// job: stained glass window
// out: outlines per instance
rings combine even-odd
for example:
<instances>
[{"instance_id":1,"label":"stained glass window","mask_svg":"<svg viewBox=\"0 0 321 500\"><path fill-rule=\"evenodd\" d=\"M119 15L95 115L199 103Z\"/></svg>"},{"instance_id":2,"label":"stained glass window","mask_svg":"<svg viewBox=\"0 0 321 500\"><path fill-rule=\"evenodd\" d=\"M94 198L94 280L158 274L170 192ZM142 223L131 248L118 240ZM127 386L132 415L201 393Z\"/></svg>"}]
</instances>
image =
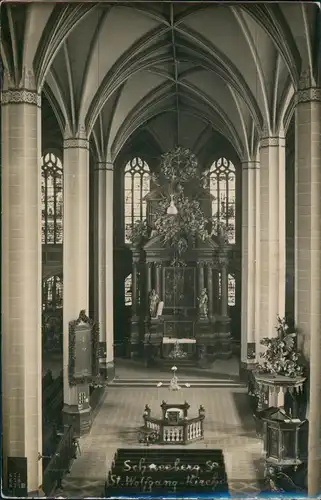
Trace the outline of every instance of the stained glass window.
<instances>
[{"instance_id":1,"label":"stained glass window","mask_svg":"<svg viewBox=\"0 0 321 500\"><path fill-rule=\"evenodd\" d=\"M61 276L53 276L43 281L43 310L52 309L54 310L63 308L63 282Z\"/></svg>"},{"instance_id":2,"label":"stained glass window","mask_svg":"<svg viewBox=\"0 0 321 500\"><path fill-rule=\"evenodd\" d=\"M209 189L214 198L212 202L212 216L216 215L220 221L228 226L228 239L230 244L235 244L235 207L236 185L235 166L230 161L223 157L212 163L209 172Z\"/></svg>"},{"instance_id":3,"label":"stained glass window","mask_svg":"<svg viewBox=\"0 0 321 500\"><path fill-rule=\"evenodd\" d=\"M236 283L235 276L231 274L228 274L228 306L230 307L234 307L236 303L236 298L235 291ZM222 291L221 278L221 273L219 273L219 298L221 298Z\"/></svg>"},{"instance_id":4,"label":"stained glass window","mask_svg":"<svg viewBox=\"0 0 321 500\"><path fill-rule=\"evenodd\" d=\"M146 219L146 200L143 199L150 192L150 171L146 162L139 157L135 157L130 161L128 162L125 168L124 179L124 203L125 225L125 229L129 226L133 225L136 221ZM126 230L125 233L125 242L129 243L126 237Z\"/></svg>"},{"instance_id":5,"label":"stained glass window","mask_svg":"<svg viewBox=\"0 0 321 500\"><path fill-rule=\"evenodd\" d=\"M42 158L41 181L42 211L42 244L57 244L62 243L63 239L63 173L62 164L58 157L52 153L48 153Z\"/></svg>"},{"instance_id":6,"label":"stained glass window","mask_svg":"<svg viewBox=\"0 0 321 500\"><path fill-rule=\"evenodd\" d=\"M124 288L125 300L125 305L127 306L131 306L132 304L132 273L125 278Z\"/></svg>"}]
</instances>

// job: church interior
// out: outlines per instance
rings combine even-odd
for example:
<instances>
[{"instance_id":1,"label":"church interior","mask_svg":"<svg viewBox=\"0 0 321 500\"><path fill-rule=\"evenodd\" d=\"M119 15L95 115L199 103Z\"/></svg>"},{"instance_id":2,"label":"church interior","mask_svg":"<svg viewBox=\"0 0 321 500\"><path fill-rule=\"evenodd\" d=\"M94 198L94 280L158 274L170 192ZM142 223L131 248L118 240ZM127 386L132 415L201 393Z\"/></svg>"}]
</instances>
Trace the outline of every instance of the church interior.
<instances>
[{"instance_id":1,"label":"church interior","mask_svg":"<svg viewBox=\"0 0 321 500\"><path fill-rule=\"evenodd\" d=\"M2 488L5 495L68 498L203 494L257 496L261 493L290 493L317 497L321 491L321 4L317 2L253 3L231 2L33 2L1 3L1 63L2 277Z\"/></svg>"}]
</instances>

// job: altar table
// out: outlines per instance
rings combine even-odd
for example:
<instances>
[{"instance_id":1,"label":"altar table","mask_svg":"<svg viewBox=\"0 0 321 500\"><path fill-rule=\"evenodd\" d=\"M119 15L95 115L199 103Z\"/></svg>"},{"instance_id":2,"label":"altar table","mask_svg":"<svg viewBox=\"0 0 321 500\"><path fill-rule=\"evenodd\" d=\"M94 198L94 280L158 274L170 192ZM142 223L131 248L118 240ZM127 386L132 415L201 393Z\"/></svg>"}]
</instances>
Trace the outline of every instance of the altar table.
<instances>
[{"instance_id":1,"label":"altar table","mask_svg":"<svg viewBox=\"0 0 321 500\"><path fill-rule=\"evenodd\" d=\"M196 339L194 338L176 338L166 337L164 336L162 340L162 343L165 344L177 344L175 343L182 344L194 344L196 343Z\"/></svg>"}]
</instances>

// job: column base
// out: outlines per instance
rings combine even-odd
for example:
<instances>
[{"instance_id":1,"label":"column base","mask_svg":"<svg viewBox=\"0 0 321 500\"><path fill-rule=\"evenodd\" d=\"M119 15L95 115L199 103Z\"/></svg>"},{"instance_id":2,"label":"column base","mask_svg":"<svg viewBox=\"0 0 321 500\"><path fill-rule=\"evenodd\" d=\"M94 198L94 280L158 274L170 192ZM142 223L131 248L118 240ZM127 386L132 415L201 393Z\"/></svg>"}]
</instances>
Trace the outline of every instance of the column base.
<instances>
[{"instance_id":1,"label":"column base","mask_svg":"<svg viewBox=\"0 0 321 500\"><path fill-rule=\"evenodd\" d=\"M91 429L92 421L91 411L91 407L88 407L82 410L78 410L78 405L69 405L65 404L62 411L63 419L63 424L66 426L73 426L74 432L74 437L78 438L89 433Z\"/></svg>"},{"instance_id":2,"label":"column base","mask_svg":"<svg viewBox=\"0 0 321 500\"><path fill-rule=\"evenodd\" d=\"M28 492L28 498L47 498L44 492L41 487L39 489L34 491Z\"/></svg>"},{"instance_id":3,"label":"column base","mask_svg":"<svg viewBox=\"0 0 321 500\"><path fill-rule=\"evenodd\" d=\"M99 360L99 374L101 379L103 380L107 380L107 364L105 360Z\"/></svg>"},{"instance_id":4,"label":"column base","mask_svg":"<svg viewBox=\"0 0 321 500\"><path fill-rule=\"evenodd\" d=\"M258 364L255 360L251 360L247 362L240 362L239 371L239 376L241 381L247 383L248 383L249 379L249 377L252 371L257 368Z\"/></svg>"},{"instance_id":5,"label":"column base","mask_svg":"<svg viewBox=\"0 0 321 500\"><path fill-rule=\"evenodd\" d=\"M110 362L106 362L106 373L107 379L110 383L115 377L115 368L114 361L108 361Z\"/></svg>"}]
</instances>

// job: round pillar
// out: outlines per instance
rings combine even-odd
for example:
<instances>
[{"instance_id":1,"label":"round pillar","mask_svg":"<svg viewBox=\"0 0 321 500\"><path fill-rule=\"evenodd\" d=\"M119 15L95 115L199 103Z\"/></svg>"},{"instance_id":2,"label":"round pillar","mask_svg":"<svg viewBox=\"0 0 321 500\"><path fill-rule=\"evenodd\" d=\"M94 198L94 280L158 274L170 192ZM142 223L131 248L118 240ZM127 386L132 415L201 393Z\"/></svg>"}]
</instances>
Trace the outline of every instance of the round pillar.
<instances>
[{"instance_id":1,"label":"round pillar","mask_svg":"<svg viewBox=\"0 0 321 500\"><path fill-rule=\"evenodd\" d=\"M70 386L68 376L69 354L69 322L77 319L81 310L85 310L88 315L89 303L89 140L80 132L77 137L66 138L64 142L64 156L63 160L64 172L64 212L63 265L64 288L63 309L63 362L64 384L64 421L66 425L74 425L76 434L80 435L90 431L91 421L89 399L89 387L87 383L81 386ZM80 396L85 400L82 411L78 411L78 403Z\"/></svg>"},{"instance_id":2,"label":"round pillar","mask_svg":"<svg viewBox=\"0 0 321 500\"><path fill-rule=\"evenodd\" d=\"M296 325L300 333L298 341L310 363L310 387L308 419L309 423L308 454L308 495L315 498L320 492L321 479L320 458L321 430L321 311L320 307L321 285L321 205L320 198L321 176L320 158L321 144L321 89L311 87L308 82L307 89L305 84L297 94L296 120L295 198L295 313Z\"/></svg>"},{"instance_id":3,"label":"round pillar","mask_svg":"<svg viewBox=\"0 0 321 500\"><path fill-rule=\"evenodd\" d=\"M156 263L155 266L156 267L155 274L155 290L159 297L161 296L161 265L160 263Z\"/></svg>"},{"instance_id":4,"label":"round pillar","mask_svg":"<svg viewBox=\"0 0 321 500\"><path fill-rule=\"evenodd\" d=\"M256 339L259 329L259 296L260 292L259 287L259 277L260 247L259 222L260 212L259 208L260 198L260 179L259 162L250 161L242 163L242 273L242 277L241 284L242 288L241 299L241 361L245 369L256 361L256 353L258 350L256 344Z\"/></svg>"},{"instance_id":5,"label":"round pillar","mask_svg":"<svg viewBox=\"0 0 321 500\"><path fill-rule=\"evenodd\" d=\"M95 166L95 177L96 199L97 209L96 214L97 220L95 225L97 232L96 240L97 244L96 249L98 266L96 267L95 286L95 292L97 296L97 306L96 318L99 324L101 348L104 353L104 358L100 358L100 369L102 374L109 379L114 379L114 324L113 315L114 311L113 296L113 164L109 162L97 162Z\"/></svg>"},{"instance_id":6,"label":"round pillar","mask_svg":"<svg viewBox=\"0 0 321 500\"><path fill-rule=\"evenodd\" d=\"M228 281L227 264L224 258L221 261L221 314L224 318L228 316Z\"/></svg>"},{"instance_id":7,"label":"round pillar","mask_svg":"<svg viewBox=\"0 0 321 500\"><path fill-rule=\"evenodd\" d=\"M204 263L203 261L199 261L197 262L198 268L198 290L199 296L204 288Z\"/></svg>"},{"instance_id":8,"label":"round pillar","mask_svg":"<svg viewBox=\"0 0 321 500\"><path fill-rule=\"evenodd\" d=\"M211 262L207 263L207 281L208 295L208 299L209 317L211 318L213 315L213 275L212 270L213 272L213 266Z\"/></svg>"},{"instance_id":9,"label":"round pillar","mask_svg":"<svg viewBox=\"0 0 321 500\"><path fill-rule=\"evenodd\" d=\"M25 461L27 477L26 491L37 496L42 480L42 459L37 457L42 455L42 347L41 324L42 298L42 257L41 234L41 178L40 169L41 147L41 99L35 90L11 89L3 92L1 97L2 127L2 270L1 274L2 288L2 374L3 486L5 493L8 486L7 477L7 461L9 457L16 457Z\"/></svg>"},{"instance_id":10,"label":"round pillar","mask_svg":"<svg viewBox=\"0 0 321 500\"><path fill-rule=\"evenodd\" d=\"M277 316L284 317L285 313L285 296L286 282L285 249L286 242L285 235L285 202L286 198L285 187L285 137L266 137L261 139L260 146L260 270L260 315L259 340L265 337L272 337L276 335Z\"/></svg>"}]
</instances>

